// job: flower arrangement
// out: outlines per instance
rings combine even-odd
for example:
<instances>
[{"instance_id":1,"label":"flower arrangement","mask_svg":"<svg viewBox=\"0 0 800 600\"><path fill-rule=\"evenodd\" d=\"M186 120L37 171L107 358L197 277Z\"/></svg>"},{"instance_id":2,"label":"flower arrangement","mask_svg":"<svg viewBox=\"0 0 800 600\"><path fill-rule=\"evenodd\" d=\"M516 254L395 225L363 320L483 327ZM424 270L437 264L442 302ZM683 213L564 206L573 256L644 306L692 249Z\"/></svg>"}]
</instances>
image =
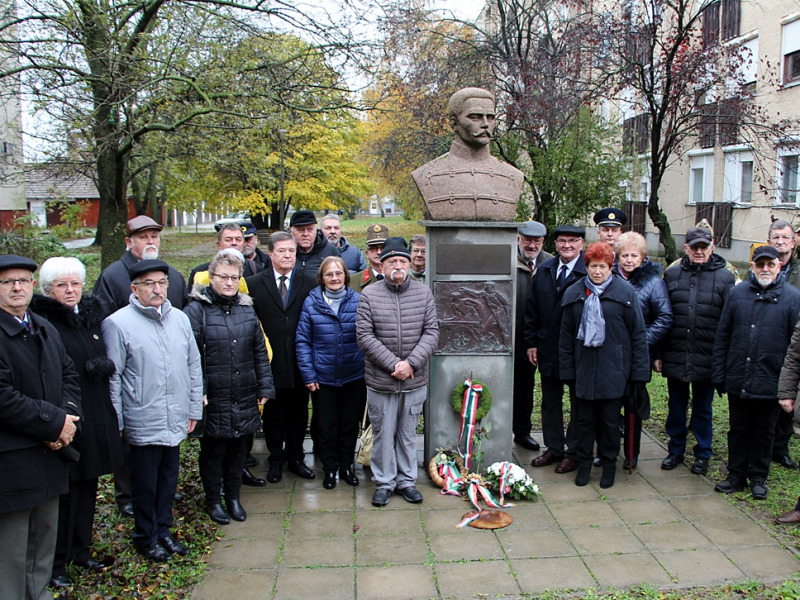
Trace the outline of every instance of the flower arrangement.
<instances>
[{"instance_id":1,"label":"flower arrangement","mask_svg":"<svg viewBox=\"0 0 800 600\"><path fill-rule=\"evenodd\" d=\"M493 489L499 491L501 499L505 497L516 499L536 500L540 493L538 486L522 467L509 462L496 462L488 467L484 479Z\"/></svg>"}]
</instances>

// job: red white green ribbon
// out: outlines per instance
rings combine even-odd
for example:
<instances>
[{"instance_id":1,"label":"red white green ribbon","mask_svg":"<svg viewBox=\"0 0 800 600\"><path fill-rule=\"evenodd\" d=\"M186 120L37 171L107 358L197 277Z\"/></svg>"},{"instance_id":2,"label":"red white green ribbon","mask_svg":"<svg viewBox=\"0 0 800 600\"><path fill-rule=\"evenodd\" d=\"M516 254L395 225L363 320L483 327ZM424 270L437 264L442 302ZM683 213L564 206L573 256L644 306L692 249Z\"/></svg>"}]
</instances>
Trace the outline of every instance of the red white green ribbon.
<instances>
[{"instance_id":1,"label":"red white green ribbon","mask_svg":"<svg viewBox=\"0 0 800 600\"><path fill-rule=\"evenodd\" d=\"M464 459L464 465L467 470L470 470L473 447L473 440L476 423L476 417L480 396L483 390L483 386L479 384L474 385L469 378L464 381L465 389L462 402L461 419L461 425L458 440L456 445L460 456ZM461 453L460 444L466 430L465 452Z\"/></svg>"},{"instance_id":2,"label":"red white green ribbon","mask_svg":"<svg viewBox=\"0 0 800 600\"><path fill-rule=\"evenodd\" d=\"M475 508L477 512L470 515L466 515L456 527L463 528L480 516L482 509L479 503L482 498L490 508L505 508L513 506L512 504L504 504L497 501L489 490L484 485L480 479L476 477L471 477L468 481L467 496ZM462 479L461 484L465 483Z\"/></svg>"}]
</instances>

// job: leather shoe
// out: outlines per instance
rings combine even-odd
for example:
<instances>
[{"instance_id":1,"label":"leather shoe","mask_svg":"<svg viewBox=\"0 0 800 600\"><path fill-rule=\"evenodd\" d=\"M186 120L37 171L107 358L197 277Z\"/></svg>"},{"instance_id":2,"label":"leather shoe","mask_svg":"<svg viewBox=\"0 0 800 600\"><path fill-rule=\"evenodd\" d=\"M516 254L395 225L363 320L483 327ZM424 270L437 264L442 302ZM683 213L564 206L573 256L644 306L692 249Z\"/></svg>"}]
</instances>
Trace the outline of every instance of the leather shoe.
<instances>
[{"instance_id":1,"label":"leather shoe","mask_svg":"<svg viewBox=\"0 0 800 600\"><path fill-rule=\"evenodd\" d=\"M245 510L242 506L239 499L228 499L227 497L225 502L228 513L232 519L241 522L245 521L247 517L247 514Z\"/></svg>"},{"instance_id":2,"label":"leather shoe","mask_svg":"<svg viewBox=\"0 0 800 600\"><path fill-rule=\"evenodd\" d=\"M670 453L667 457L664 458L661 464L661 469L666 470L672 470L676 468L678 464L682 463L684 460L684 454L674 454Z\"/></svg>"},{"instance_id":3,"label":"leather shoe","mask_svg":"<svg viewBox=\"0 0 800 600\"><path fill-rule=\"evenodd\" d=\"M247 486L254 487L262 487L266 486L266 481L253 475L249 470L250 469L245 468L242 473L242 484Z\"/></svg>"},{"instance_id":4,"label":"leather shoe","mask_svg":"<svg viewBox=\"0 0 800 600\"><path fill-rule=\"evenodd\" d=\"M257 461L256 461L255 457L250 454L249 453L246 457L245 464L246 467L253 467L257 465Z\"/></svg>"},{"instance_id":5,"label":"leather shoe","mask_svg":"<svg viewBox=\"0 0 800 600\"><path fill-rule=\"evenodd\" d=\"M118 509L121 514L126 517L133 517L134 515L133 506L131 502L126 502L122 503L118 503L117 506Z\"/></svg>"},{"instance_id":6,"label":"leather shoe","mask_svg":"<svg viewBox=\"0 0 800 600\"><path fill-rule=\"evenodd\" d=\"M789 455L784 455L777 459L773 459L772 463L774 462L785 468L794 470L798 468L798 463L792 459Z\"/></svg>"},{"instance_id":7,"label":"leather shoe","mask_svg":"<svg viewBox=\"0 0 800 600\"><path fill-rule=\"evenodd\" d=\"M523 436L514 436L514 443L519 446L527 449L532 451L536 451L540 450L540 444L534 439L529 435Z\"/></svg>"},{"instance_id":8,"label":"leather shoe","mask_svg":"<svg viewBox=\"0 0 800 600\"><path fill-rule=\"evenodd\" d=\"M283 463L274 463L271 464L267 474L267 481L271 483L277 483L281 481L282 477L283 467Z\"/></svg>"},{"instance_id":9,"label":"leather shoe","mask_svg":"<svg viewBox=\"0 0 800 600\"><path fill-rule=\"evenodd\" d=\"M784 513L775 519L776 524L795 524L800 523L800 511L795 509Z\"/></svg>"},{"instance_id":10,"label":"leather shoe","mask_svg":"<svg viewBox=\"0 0 800 600\"><path fill-rule=\"evenodd\" d=\"M50 581L50 586L54 588L61 589L72 587L74 584L69 575L65 574L64 575L54 576Z\"/></svg>"},{"instance_id":11,"label":"leather shoe","mask_svg":"<svg viewBox=\"0 0 800 600\"><path fill-rule=\"evenodd\" d=\"M414 486L411 486L400 489L395 489L396 493L402 496L407 502L412 503L421 503L423 500L423 496Z\"/></svg>"},{"instance_id":12,"label":"leather shoe","mask_svg":"<svg viewBox=\"0 0 800 600\"><path fill-rule=\"evenodd\" d=\"M336 476L336 472L325 472L323 483L323 487L326 489L334 489L337 483Z\"/></svg>"},{"instance_id":13,"label":"leather shoe","mask_svg":"<svg viewBox=\"0 0 800 600\"><path fill-rule=\"evenodd\" d=\"M568 456L564 456L555 468L555 472L559 474L564 474L569 473L575 471L578 467L578 461L574 457Z\"/></svg>"},{"instance_id":14,"label":"leather shoe","mask_svg":"<svg viewBox=\"0 0 800 600\"><path fill-rule=\"evenodd\" d=\"M374 493L372 499L372 505L378 507L386 506L388 504L391 493L391 490L384 488L378 488Z\"/></svg>"},{"instance_id":15,"label":"leather shoe","mask_svg":"<svg viewBox=\"0 0 800 600\"><path fill-rule=\"evenodd\" d=\"M288 470L293 473L302 478L311 480L315 479L315 475L314 471L309 468L303 461L291 461L288 466Z\"/></svg>"},{"instance_id":16,"label":"leather shoe","mask_svg":"<svg viewBox=\"0 0 800 600\"><path fill-rule=\"evenodd\" d=\"M163 548L170 554L177 554L183 556L187 555L189 552L189 548L176 540L170 535L158 539L158 541Z\"/></svg>"},{"instance_id":17,"label":"leather shoe","mask_svg":"<svg viewBox=\"0 0 800 600\"><path fill-rule=\"evenodd\" d=\"M350 468L343 468L339 470L339 478L349 485L354 486L359 486L359 481L358 477L354 474Z\"/></svg>"},{"instance_id":18,"label":"leather shoe","mask_svg":"<svg viewBox=\"0 0 800 600\"><path fill-rule=\"evenodd\" d=\"M732 480L728 478L719 482L714 486L714 490L721 493L729 494L743 490L745 486L744 483L736 480Z\"/></svg>"},{"instance_id":19,"label":"leather shoe","mask_svg":"<svg viewBox=\"0 0 800 600\"><path fill-rule=\"evenodd\" d=\"M704 475L708 472L708 458L696 458L694 463L690 469L691 472L695 474Z\"/></svg>"},{"instance_id":20,"label":"leather shoe","mask_svg":"<svg viewBox=\"0 0 800 600\"><path fill-rule=\"evenodd\" d=\"M768 494L768 490L766 486L764 481L757 481L751 481L750 487L752 498L760 500L767 498Z\"/></svg>"},{"instance_id":21,"label":"leather shoe","mask_svg":"<svg viewBox=\"0 0 800 600\"><path fill-rule=\"evenodd\" d=\"M102 571L112 565L114 561L110 557L101 561L94 558L94 557L90 557L85 560L73 560L72 564L84 569L96 571Z\"/></svg>"},{"instance_id":22,"label":"leather shoe","mask_svg":"<svg viewBox=\"0 0 800 600\"><path fill-rule=\"evenodd\" d=\"M170 560L170 555L167 550L155 541L147 545L143 545L135 544L136 551L147 559L154 562L166 562Z\"/></svg>"},{"instance_id":23,"label":"leather shoe","mask_svg":"<svg viewBox=\"0 0 800 600\"><path fill-rule=\"evenodd\" d=\"M531 466L536 467L545 467L561 461L563 457L559 455L554 454L550 449L546 449L544 453L535 458L531 462Z\"/></svg>"},{"instance_id":24,"label":"leather shoe","mask_svg":"<svg viewBox=\"0 0 800 600\"><path fill-rule=\"evenodd\" d=\"M230 520L228 516L219 502L214 504L209 504L207 507L207 512L210 518L215 522L222 525L229 524Z\"/></svg>"}]
</instances>

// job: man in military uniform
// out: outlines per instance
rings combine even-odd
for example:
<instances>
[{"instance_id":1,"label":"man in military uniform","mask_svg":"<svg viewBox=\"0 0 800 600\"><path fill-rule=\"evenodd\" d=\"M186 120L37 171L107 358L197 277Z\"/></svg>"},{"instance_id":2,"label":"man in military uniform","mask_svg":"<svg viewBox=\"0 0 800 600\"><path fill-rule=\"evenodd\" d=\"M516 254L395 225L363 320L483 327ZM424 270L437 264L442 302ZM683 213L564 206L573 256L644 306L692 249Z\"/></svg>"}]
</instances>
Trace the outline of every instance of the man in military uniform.
<instances>
[{"instance_id":1,"label":"man in military uniform","mask_svg":"<svg viewBox=\"0 0 800 600\"><path fill-rule=\"evenodd\" d=\"M615 208L604 208L595 213L593 219L598 228L598 241L603 241L613 246L616 240L622 234L622 227L626 224L628 219L625 213Z\"/></svg>"},{"instance_id":2,"label":"man in military uniform","mask_svg":"<svg viewBox=\"0 0 800 600\"><path fill-rule=\"evenodd\" d=\"M360 293L366 287L372 283L383 279L383 270L380 258L385 242L389 237L389 232L388 227L382 224L377 224L368 227L366 238L366 248L365 252L368 264L367 268L353 275L351 279L351 288Z\"/></svg>"}]
</instances>

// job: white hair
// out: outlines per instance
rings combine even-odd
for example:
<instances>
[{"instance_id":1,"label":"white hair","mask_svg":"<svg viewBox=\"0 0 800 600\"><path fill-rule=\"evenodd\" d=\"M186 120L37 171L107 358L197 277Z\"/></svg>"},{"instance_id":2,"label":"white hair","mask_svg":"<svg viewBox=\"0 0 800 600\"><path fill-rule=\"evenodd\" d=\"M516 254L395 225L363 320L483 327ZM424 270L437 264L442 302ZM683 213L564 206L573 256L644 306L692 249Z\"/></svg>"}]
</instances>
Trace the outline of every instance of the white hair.
<instances>
[{"instance_id":1,"label":"white hair","mask_svg":"<svg viewBox=\"0 0 800 600\"><path fill-rule=\"evenodd\" d=\"M81 261L73 257L51 257L44 262L39 270L39 283L40 289L43 294L49 293L53 283L57 279L64 278L73 275L77 275L80 279L82 283L85 283L86 273L85 267Z\"/></svg>"}]
</instances>

